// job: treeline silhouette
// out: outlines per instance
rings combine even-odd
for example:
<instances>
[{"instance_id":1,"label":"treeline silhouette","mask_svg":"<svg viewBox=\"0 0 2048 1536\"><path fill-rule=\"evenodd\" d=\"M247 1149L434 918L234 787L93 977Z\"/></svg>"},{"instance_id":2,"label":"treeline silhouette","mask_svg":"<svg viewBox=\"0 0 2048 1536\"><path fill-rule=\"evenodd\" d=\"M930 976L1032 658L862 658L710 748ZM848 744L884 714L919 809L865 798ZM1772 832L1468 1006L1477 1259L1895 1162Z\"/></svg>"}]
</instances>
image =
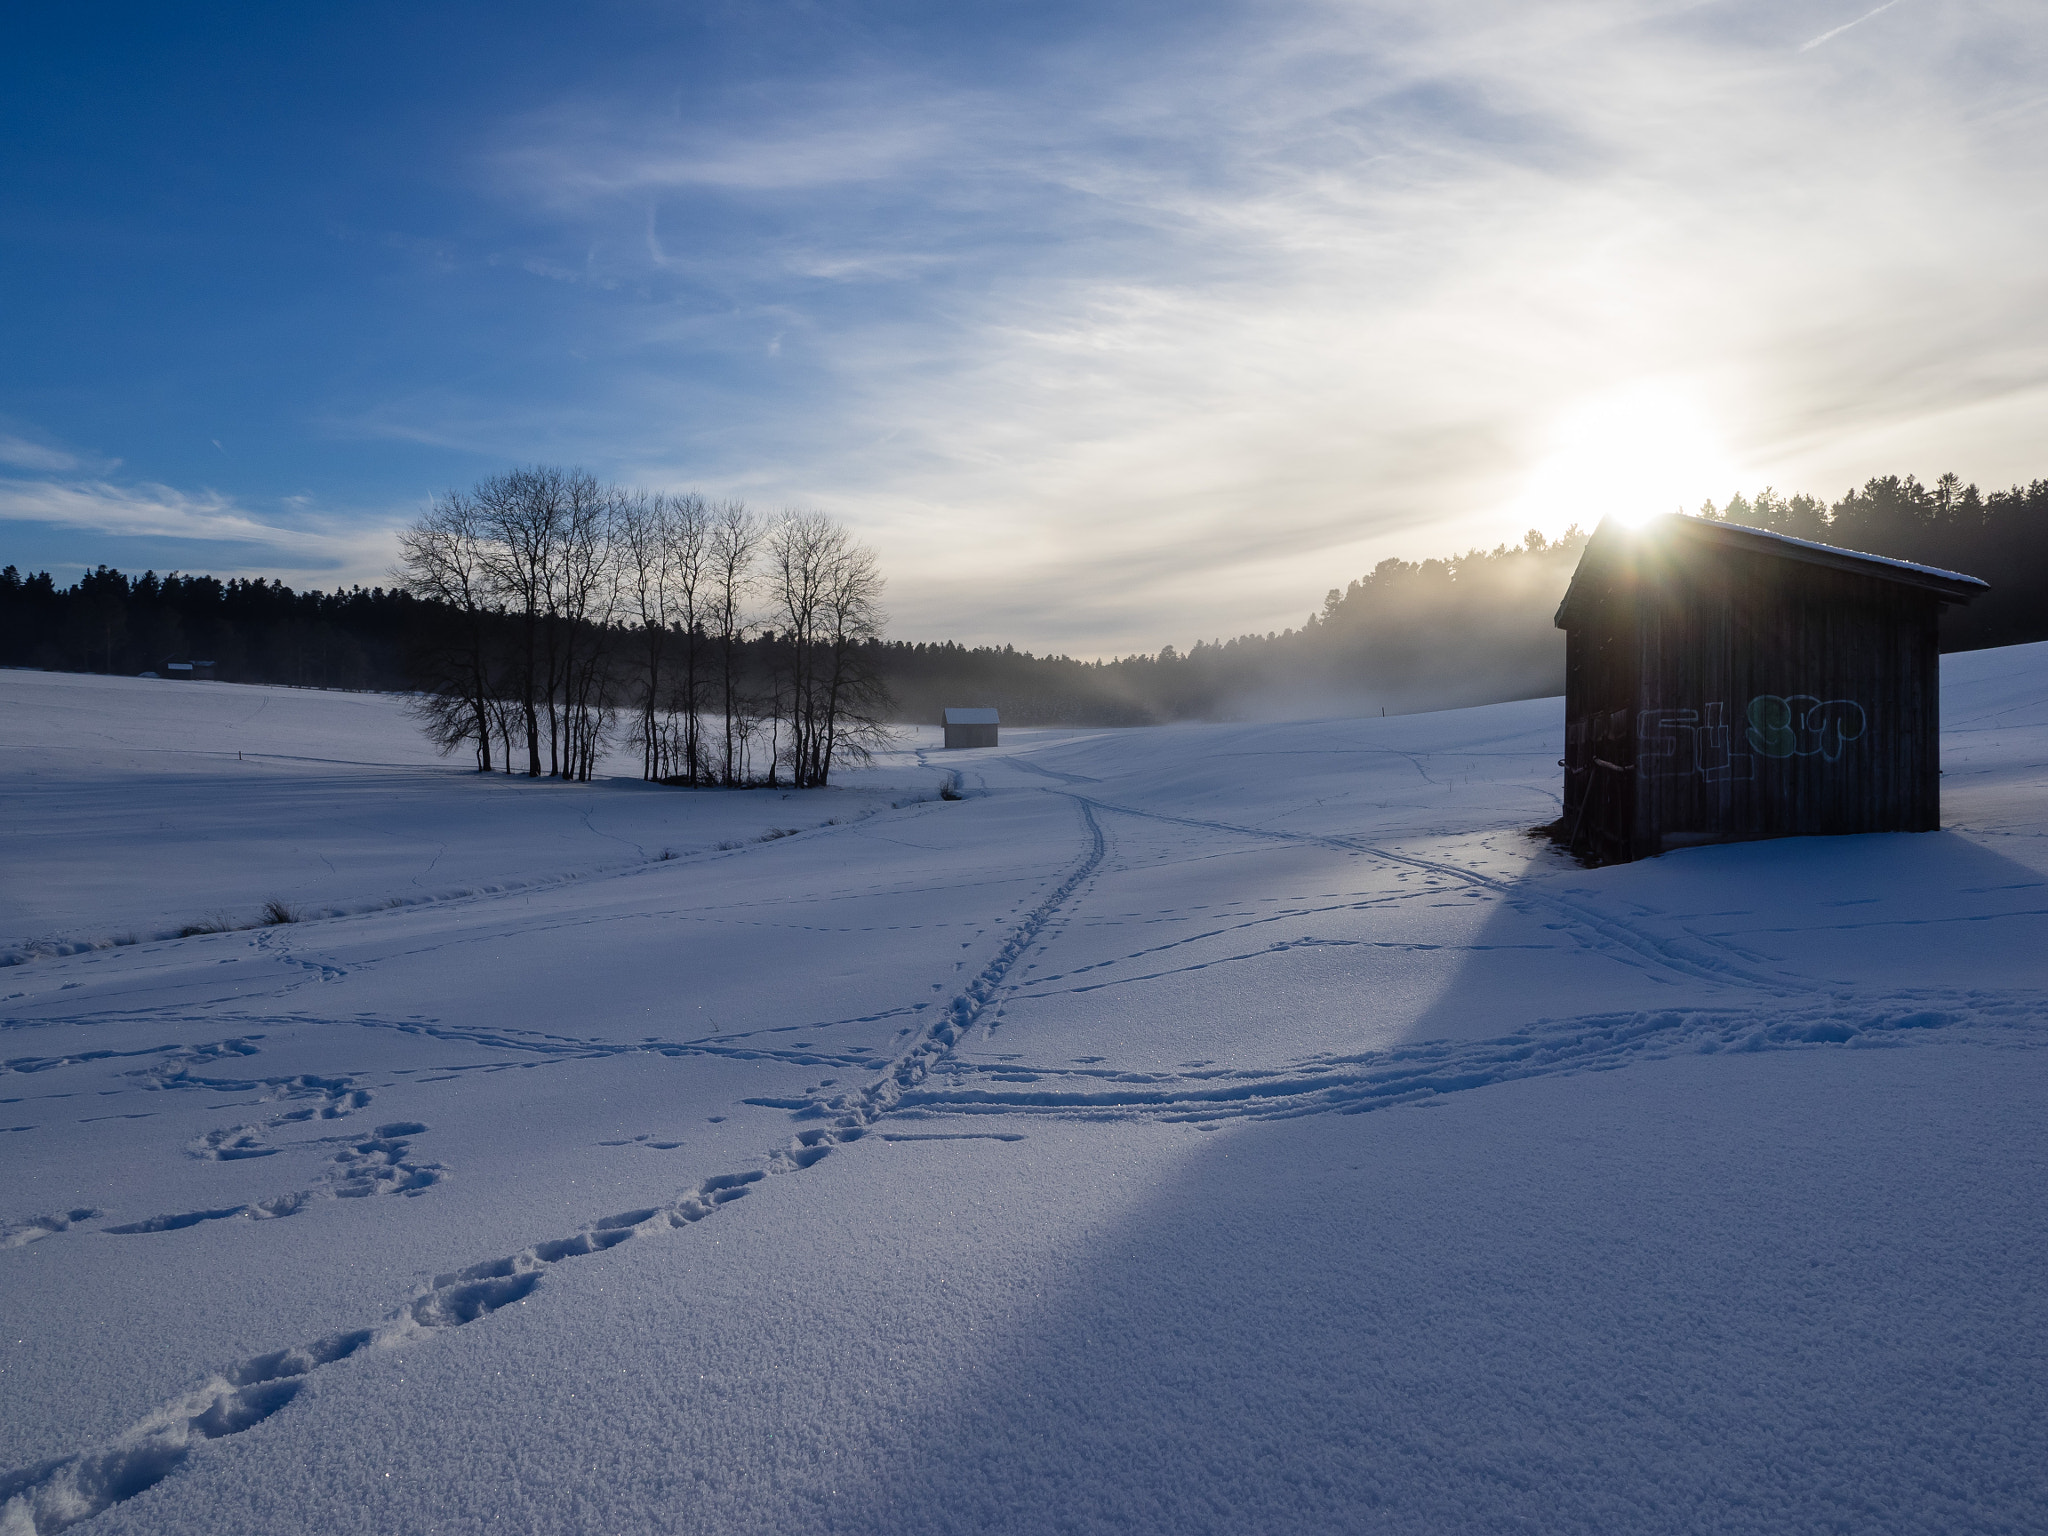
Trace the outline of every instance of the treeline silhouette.
<instances>
[{"instance_id":1,"label":"treeline silhouette","mask_svg":"<svg viewBox=\"0 0 2048 1536\"><path fill-rule=\"evenodd\" d=\"M102 566L61 589L46 571L24 577L11 564L0 571L0 664L53 670L129 674L164 671L172 662L211 662L211 675L227 680L350 689L409 690L405 653L427 614L403 593L377 589L296 592L281 582L148 573L136 578Z\"/></svg>"},{"instance_id":2,"label":"treeline silhouette","mask_svg":"<svg viewBox=\"0 0 2048 1536\"><path fill-rule=\"evenodd\" d=\"M1328 596L1300 627L1095 662L996 647L870 640L865 651L899 721L933 723L946 705L995 705L1007 724L1136 725L1183 719L1448 707L1561 692L1563 642L1550 623L1587 535L1576 527L1552 542L1534 531L1520 544L1416 563L1390 559ZM131 578L102 567L62 589L45 573L24 578L11 566L0 574L0 664L117 673L161 671L173 660L212 660L214 676L233 681L411 691L427 680L420 654L423 638L444 630L449 616L404 593L380 588L295 593L281 583L182 576ZM1830 505L1808 495L1781 496L1771 489L1700 508L1700 514L1834 545L1980 575L1992 591L1941 618L1946 652L2048 639L2048 479L1987 494L1949 474L1926 486L1912 476L1875 477ZM741 668L766 678L775 654L774 635L752 632L738 644Z\"/></svg>"},{"instance_id":3,"label":"treeline silhouette","mask_svg":"<svg viewBox=\"0 0 2048 1536\"><path fill-rule=\"evenodd\" d=\"M1414 563L1391 558L1327 597L1300 627L1092 664L995 648L896 646L881 664L905 719L933 719L946 703L995 704L1009 724L1140 724L1171 720L1441 708L1561 693L1564 641L1551 622L1589 534L1576 526L1554 541L1532 530L1521 543ZM2048 639L2048 479L1987 494L1946 474L1929 487L1911 476L1874 477L1830 506L1808 495L1782 497L1772 489L1699 508L1698 514L1819 542L1979 575L1993 584L1988 595L1942 614L1942 649L1956 651Z\"/></svg>"},{"instance_id":4,"label":"treeline silhouette","mask_svg":"<svg viewBox=\"0 0 2048 1536\"><path fill-rule=\"evenodd\" d=\"M1958 571L1989 581L1991 590L1966 606L1949 608L1941 617L1941 646L1948 653L2048 639L2048 479L1986 495L1951 472L1927 487L1911 475L1873 478L1829 507L1805 495L1781 498L1768 488L1751 499L1738 494L1718 509L1709 502L1700 514L1830 545Z\"/></svg>"}]
</instances>

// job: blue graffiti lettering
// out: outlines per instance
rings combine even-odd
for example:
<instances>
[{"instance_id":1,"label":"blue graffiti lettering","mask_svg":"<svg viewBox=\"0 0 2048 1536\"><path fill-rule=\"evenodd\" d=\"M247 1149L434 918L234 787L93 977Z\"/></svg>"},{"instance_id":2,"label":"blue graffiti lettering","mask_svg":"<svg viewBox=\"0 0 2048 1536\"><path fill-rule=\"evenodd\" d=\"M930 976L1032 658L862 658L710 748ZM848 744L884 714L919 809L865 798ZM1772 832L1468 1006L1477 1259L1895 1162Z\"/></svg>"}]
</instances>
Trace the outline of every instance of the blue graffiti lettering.
<instances>
[{"instance_id":1,"label":"blue graffiti lettering","mask_svg":"<svg viewBox=\"0 0 2048 1536\"><path fill-rule=\"evenodd\" d=\"M1747 740L1754 753L1773 758L1820 755L1829 763L1838 760L1846 744L1865 735L1868 719L1858 702L1842 699L1823 700L1809 695L1780 696L1761 695L1752 699L1747 710Z\"/></svg>"}]
</instances>

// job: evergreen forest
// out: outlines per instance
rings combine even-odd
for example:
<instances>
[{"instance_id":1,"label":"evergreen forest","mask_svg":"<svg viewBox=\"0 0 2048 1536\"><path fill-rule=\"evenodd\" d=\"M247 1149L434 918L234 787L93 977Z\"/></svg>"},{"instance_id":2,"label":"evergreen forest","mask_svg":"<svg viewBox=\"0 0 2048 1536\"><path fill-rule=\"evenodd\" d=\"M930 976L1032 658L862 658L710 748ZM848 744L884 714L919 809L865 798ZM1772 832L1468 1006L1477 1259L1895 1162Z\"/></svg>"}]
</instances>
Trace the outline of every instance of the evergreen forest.
<instances>
[{"instance_id":1,"label":"evergreen forest","mask_svg":"<svg viewBox=\"0 0 2048 1536\"><path fill-rule=\"evenodd\" d=\"M860 672L884 689L888 719L932 724L946 705L997 706L1007 724L1125 725L1308 712L1406 711L1548 695L1562 690L1563 639L1550 622L1588 535L1577 527L1553 541L1532 530L1522 543L1416 562L1390 559L1328 595L1299 627L1092 662L1001 647L861 638ZM446 637L461 618L443 601L398 587L297 592L277 581L95 569L67 586L9 565L0 571L0 665L100 673L210 676L225 681L446 694ZM1702 515L1846 548L1983 576L1993 589L1971 605L1942 615L1945 652L2048 639L2048 479L1987 494L1946 474L1929 486L1910 476L1877 477L1833 503L1767 490L1698 509ZM765 614L720 636L719 666L765 690L788 649ZM624 668L646 652L643 621L623 614L608 621L603 653ZM193 674L170 672L174 663L203 663Z\"/></svg>"}]
</instances>

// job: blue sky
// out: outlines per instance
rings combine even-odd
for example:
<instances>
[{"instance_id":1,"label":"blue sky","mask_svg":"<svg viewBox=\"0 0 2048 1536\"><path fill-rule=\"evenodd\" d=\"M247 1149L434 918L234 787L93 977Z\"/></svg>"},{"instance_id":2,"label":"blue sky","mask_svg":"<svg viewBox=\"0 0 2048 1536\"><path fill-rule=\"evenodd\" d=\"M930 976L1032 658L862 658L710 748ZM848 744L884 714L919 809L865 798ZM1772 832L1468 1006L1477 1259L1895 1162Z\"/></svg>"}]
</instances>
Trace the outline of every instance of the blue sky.
<instances>
[{"instance_id":1,"label":"blue sky","mask_svg":"<svg viewBox=\"0 0 2048 1536\"><path fill-rule=\"evenodd\" d=\"M785 5L16 7L0 54L0 562L275 573L302 585L380 579L398 527L433 493L522 461L570 462L619 480L838 512L881 551L898 633L1105 654L1289 624L1369 565L1768 484L1833 496L1872 473L1954 471L1990 484L2048 473L2041 429L2048 397L2048 27L2023 3L1006 5Z\"/></svg>"}]
</instances>

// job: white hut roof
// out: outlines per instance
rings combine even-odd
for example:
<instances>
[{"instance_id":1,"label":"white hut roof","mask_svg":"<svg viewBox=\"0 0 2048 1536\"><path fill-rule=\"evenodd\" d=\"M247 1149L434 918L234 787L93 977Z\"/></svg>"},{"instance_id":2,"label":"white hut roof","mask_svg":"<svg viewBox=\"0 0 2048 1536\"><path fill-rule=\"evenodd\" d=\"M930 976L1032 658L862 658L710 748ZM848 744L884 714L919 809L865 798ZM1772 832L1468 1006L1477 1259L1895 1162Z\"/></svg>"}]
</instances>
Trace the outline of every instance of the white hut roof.
<instances>
[{"instance_id":1,"label":"white hut roof","mask_svg":"<svg viewBox=\"0 0 2048 1536\"><path fill-rule=\"evenodd\" d=\"M944 724L949 725L999 725L999 714L995 708L949 708L944 709Z\"/></svg>"}]
</instances>

